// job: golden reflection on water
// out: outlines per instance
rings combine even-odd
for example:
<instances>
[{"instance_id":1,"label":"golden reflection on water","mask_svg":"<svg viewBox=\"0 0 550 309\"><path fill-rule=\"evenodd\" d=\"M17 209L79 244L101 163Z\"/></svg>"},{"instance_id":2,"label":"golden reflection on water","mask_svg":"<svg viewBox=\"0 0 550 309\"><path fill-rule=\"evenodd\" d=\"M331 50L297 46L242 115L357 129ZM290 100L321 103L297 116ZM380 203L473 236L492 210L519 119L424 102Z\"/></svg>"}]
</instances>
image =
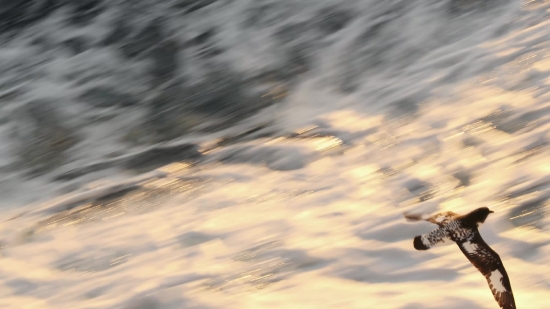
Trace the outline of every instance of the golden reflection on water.
<instances>
[{"instance_id":1,"label":"golden reflection on water","mask_svg":"<svg viewBox=\"0 0 550 309\"><path fill-rule=\"evenodd\" d=\"M59 213L37 224L34 233L57 227L77 226L81 224L111 220L160 208L172 198L176 198L182 203L205 193L214 186L233 181L233 179L220 181L209 177L194 177L197 166L187 162L175 162L157 169L167 175L163 177L142 182L136 188L102 197L65 212ZM428 143L421 151L401 157L388 166L380 167L374 162L349 172L354 178L371 180L371 175L379 181L391 183L397 178L415 176L429 180L417 185L404 186L392 197L397 208L417 205L434 199L442 207L461 207L465 200L461 196L470 184L469 173L466 181L455 175L441 176L442 166L431 164L446 154L440 148ZM202 288L211 291L221 291L239 294L266 288L305 268L316 265L319 261L297 258L287 251L281 250L282 242L276 239L240 252L220 262L227 264L222 272L208 277ZM507 123L499 117L507 117L514 114L498 111L490 115L498 118L486 118L475 120L464 126L456 127L450 137L440 139L445 143L453 144L461 167L475 174L481 163L496 163L493 159L484 155L478 148L485 143L499 143L503 138L513 139L516 135L499 130ZM550 213L548 202L529 203L541 196L547 187L535 186L493 198L492 204L510 213L509 219L515 226L536 227L539 218ZM306 144L322 156L328 156L331 151L341 149L344 145L343 140L335 136L319 134L316 126L300 129L294 135L264 140L257 146L289 144L295 142ZM65 258L58 266L59 270L86 274L103 271L127 262L133 255L123 252L116 252L102 255ZM242 205L295 199L313 195L322 190L279 190L275 188L260 194L251 193L236 203ZM399 138L387 131L381 130L364 139L377 147L375 151L383 151L399 145ZM542 144L504 156L509 161L503 161L502 165L513 165L527 161L547 148ZM511 123L511 128L530 126L528 122ZM187 246L182 246L184 250L202 244L198 241ZM206 155L221 147L216 146L202 153ZM363 190L367 195L375 191ZM477 140L465 140L472 137Z\"/></svg>"},{"instance_id":2,"label":"golden reflection on water","mask_svg":"<svg viewBox=\"0 0 550 309\"><path fill-rule=\"evenodd\" d=\"M276 250L282 247L283 243L278 240L266 242L237 254L232 259L233 263L237 263L232 266L230 272L222 276L213 277L204 284L205 290L211 290L229 292L236 294L250 291L263 289L285 278L291 272L297 268L310 266L316 263L313 261L301 263L293 258L291 254L283 250Z\"/></svg>"},{"instance_id":3,"label":"golden reflection on water","mask_svg":"<svg viewBox=\"0 0 550 309\"><path fill-rule=\"evenodd\" d=\"M187 170L193 166L191 163L185 162L173 162L175 163L168 164L157 169L157 170L170 174L175 174L180 173Z\"/></svg>"},{"instance_id":4,"label":"golden reflection on water","mask_svg":"<svg viewBox=\"0 0 550 309\"><path fill-rule=\"evenodd\" d=\"M183 194L187 195L187 198L192 198L197 194L201 194L200 191L209 180L202 178L195 178L183 179L167 177L144 182L140 187L131 189L101 197L91 202L85 203L73 209L56 214L45 220L38 223L35 228L35 232L53 228L57 226L70 226L84 223L110 220L128 215L151 211L162 206L167 202L169 198ZM172 171L177 172L189 168L186 163L178 163L162 168L166 171Z\"/></svg>"},{"instance_id":5,"label":"golden reflection on water","mask_svg":"<svg viewBox=\"0 0 550 309\"><path fill-rule=\"evenodd\" d=\"M313 139L313 143L316 147L317 152L318 151L325 151L337 148L341 146L343 141L338 138L334 137L321 137L319 138L315 138Z\"/></svg>"},{"instance_id":6,"label":"golden reflection on water","mask_svg":"<svg viewBox=\"0 0 550 309\"><path fill-rule=\"evenodd\" d=\"M58 270L66 272L75 272L84 275L104 271L128 262L132 255L118 252L111 252L113 253L91 255L80 257L67 257L61 259L57 266Z\"/></svg>"}]
</instances>

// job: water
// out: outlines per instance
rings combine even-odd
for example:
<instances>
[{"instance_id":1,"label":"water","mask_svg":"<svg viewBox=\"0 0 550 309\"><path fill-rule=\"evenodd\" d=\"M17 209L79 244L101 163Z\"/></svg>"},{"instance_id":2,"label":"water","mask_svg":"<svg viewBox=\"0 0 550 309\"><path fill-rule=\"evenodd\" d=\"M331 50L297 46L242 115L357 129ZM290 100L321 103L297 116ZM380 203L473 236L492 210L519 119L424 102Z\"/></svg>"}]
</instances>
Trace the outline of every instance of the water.
<instances>
[{"instance_id":1,"label":"water","mask_svg":"<svg viewBox=\"0 0 550 309\"><path fill-rule=\"evenodd\" d=\"M511 280L518 308L547 308L549 269L548 147L549 111L547 90L550 73L548 1L437 0L391 1L200 0L30 1L0 2L0 69L0 196L1 308L366 308L497 308L485 280L454 245L419 253L412 246L412 238L434 228L427 223L407 223L402 213L448 210L462 214L484 205L495 211L480 230L485 240L501 256Z\"/></svg>"}]
</instances>

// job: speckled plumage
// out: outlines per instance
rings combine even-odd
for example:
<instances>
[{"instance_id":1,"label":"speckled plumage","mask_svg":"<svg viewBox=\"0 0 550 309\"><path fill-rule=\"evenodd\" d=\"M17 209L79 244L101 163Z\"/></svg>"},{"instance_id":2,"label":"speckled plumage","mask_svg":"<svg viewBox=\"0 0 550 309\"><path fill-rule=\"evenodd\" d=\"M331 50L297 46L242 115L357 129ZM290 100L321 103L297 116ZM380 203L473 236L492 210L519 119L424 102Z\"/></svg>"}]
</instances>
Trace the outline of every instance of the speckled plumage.
<instances>
[{"instance_id":1,"label":"speckled plumage","mask_svg":"<svg viewBox=\"0 0 550 309\"><path fill-rule=\"evenodd\" d=\"M487 217L492 211L485 207L482 207L462 216L452 212L448 212L440 213L432 216L404 215L407 219L416 221L423 220L436 224L440 227L427 234L415 237L413 243L416 250L425 250L438 245L452 243L456 243L464 254L469 260L485 277L496 301L502 309L515 309L516 307L509 278L498 254L488 246L482 238L478 229L485 221Z\"/></svg>"}]
</instances>

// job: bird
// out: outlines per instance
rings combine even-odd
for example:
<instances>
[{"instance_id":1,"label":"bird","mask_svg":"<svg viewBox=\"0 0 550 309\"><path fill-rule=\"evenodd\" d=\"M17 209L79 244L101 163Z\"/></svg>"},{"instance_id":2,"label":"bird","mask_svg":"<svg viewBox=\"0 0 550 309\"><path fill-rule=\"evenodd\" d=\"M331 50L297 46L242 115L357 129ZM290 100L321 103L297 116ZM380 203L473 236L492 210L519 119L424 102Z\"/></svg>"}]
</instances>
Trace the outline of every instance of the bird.
<instances>
[{"instance_id":1,"label":"bird","mask_svg":"<svg viewBox=\"0 0 550 309\"><path fill-rule=\"evenodd\" d=\"M484 223L487 218L493 211L486 207L482 207L472 211L465 215L460 215L450 211L443 212L432 215L426 215L404 214L405 218L411 221L419 221L424 220L440 226L430 233L414 237L413 245L416 250L426 250L439 245L445 245L456 243L460 249L467 258L481 273L486 279L494 297L501 309L516 309L514 298L510 281L507 273L500 257L483 239L479 231L480 226Z\"/></svg>"}]
</instances>

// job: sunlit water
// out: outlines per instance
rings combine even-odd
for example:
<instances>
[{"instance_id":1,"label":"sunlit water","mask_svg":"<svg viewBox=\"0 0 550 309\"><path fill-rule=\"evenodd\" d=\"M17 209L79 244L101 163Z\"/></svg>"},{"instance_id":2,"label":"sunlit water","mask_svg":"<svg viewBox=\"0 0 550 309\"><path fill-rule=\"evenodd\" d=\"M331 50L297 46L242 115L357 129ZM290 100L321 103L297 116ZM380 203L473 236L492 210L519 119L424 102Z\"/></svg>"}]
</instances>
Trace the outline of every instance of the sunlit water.
<instances>
[{"instance_id":1,"label":"sunlit water","mask_svg":"<svg viewBox=\"0 0 550 309\"><path fill-rule=\"evenodd\" d=\"M495 211L480 231L485 239L500 255L510 276L518 308L547 309L550 290L550 170L548 149L550 65L550 1L415 0L411 1L142 1L115 1L76 9L66 6L27 25L10 26L0 50L3 72L0 88L1 168L0 308L397 308L498 308L485 280L454 245L421 252L414 250L411 239L434 228L428 223L409 223L402 217L404 212L428 213L443 209L463 213L485 205ZM147 26L154 17L162 17L164 33ZM121 35L123 19L132 35Z\"/></svg>"}]
</instances>

